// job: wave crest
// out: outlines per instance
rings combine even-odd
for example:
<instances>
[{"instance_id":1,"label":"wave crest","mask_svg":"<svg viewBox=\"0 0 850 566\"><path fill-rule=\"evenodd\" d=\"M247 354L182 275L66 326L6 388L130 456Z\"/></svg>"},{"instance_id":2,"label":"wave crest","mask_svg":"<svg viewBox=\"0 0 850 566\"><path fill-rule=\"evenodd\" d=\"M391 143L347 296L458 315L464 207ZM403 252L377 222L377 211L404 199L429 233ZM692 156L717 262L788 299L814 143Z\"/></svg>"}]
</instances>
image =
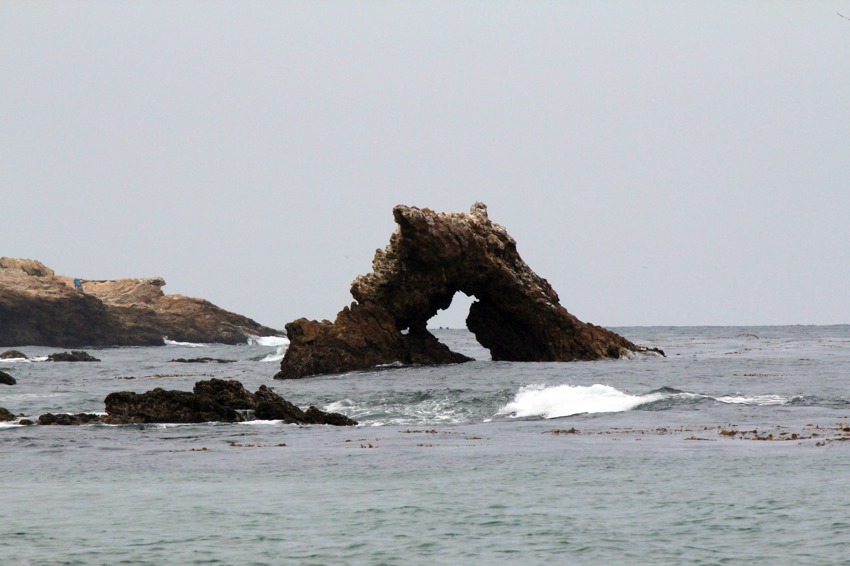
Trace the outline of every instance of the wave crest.
<instances>
[{"instance_id":1,"label":"wave crest","mask_svg":"<svg viewBox=\"0 0 850 566\"><path fill-rule=\"evenodd\" d=\"M586 413L620 412L631 410L641 405L662 399L666 396L660 393L654 393L640 396L630 395L609 386L598 384L587 386L560 385L550 386L535 384L521 387L512 401L499 410L498 414L513 417L531 417L554 418Z\"/></svg>"}]
</instances>

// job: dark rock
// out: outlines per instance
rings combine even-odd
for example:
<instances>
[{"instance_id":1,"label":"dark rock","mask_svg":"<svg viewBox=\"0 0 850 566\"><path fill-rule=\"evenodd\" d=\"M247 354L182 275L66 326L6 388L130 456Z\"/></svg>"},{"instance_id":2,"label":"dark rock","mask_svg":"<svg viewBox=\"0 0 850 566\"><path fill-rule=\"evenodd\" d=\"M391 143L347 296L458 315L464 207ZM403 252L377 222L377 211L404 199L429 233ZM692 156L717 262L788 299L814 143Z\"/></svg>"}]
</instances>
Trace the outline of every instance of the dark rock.
<instances>
[{"instance_id":1,"label":"dark rock","mask_svg":"<svg viewBox=\"0 0 850 566\"><path fill-rule=\"evenodd\" d=\"M565 361L616 358L636 352L664 352L643 348L604 328L582 322L560 305L558 296L546 280L534 273L518 255L516 243L503 227L490 221L484 204L475 203L469 214L445 213L399 205L392 210L398 227L386 249L376 251L372 273L355 279L350 290L356 302L340 311L334 323L300 319L285 325L290 343L276 379L283 379L364 369L383 364L438 364L468 361L467 357L452 352L427 331L427 321L442 309L448 309L456 292L475 297L466 324L495 360L520 361Z\"/></svg>"},{"instance_id":2,"label":"dark rock","mask_svg":"<svg viewBox=\"0 0 850 566\"><path fill-rule=\"evenodd\" d=\"M15 420L15 416L9 411L6 409L2 407L0 407L0 421L10 421Z\"/></svg>"},{"instance_id":3,"label":"dark rock","mask_svg":"<svg viewBox=\"0 0 850 566\"><path fill-rule=\"evenodd\" d=\"M48 413L38 417L37 424L42 425L63 425L65 426L72 425L97 424L102 423L104 419L101 415L81 413L75 414L57 414Z\"/></svg>"},{"instance_id":4,"label":"dark rock","mask_svg":"<svg viewBox=\"0 0 850 566\"><path fill-rule=\"evenodd\" d=\"M261 386L254 395L244 389L241 383L235 380L213 379L196 383L193 392L167 391L160 388L141 394L129 392L119 392L108 395L105 400L107 416L104 421L113 424L148 423L240 422L246 419L242 412L253 409L255 418L265 420L281 420L287 423L310 424L355 425L357 422L337 413L328 413L312 408L306 412L281 397L265 386Z\"/></svg>"},{"instance_id":5,"label":"dark rock","mask_svg":"<svg viewBox=\"0 0 850 566\"><path fill-rule=\"evenodd\" d=\"M0 359L29 359L26 355L19 351L15 350L8 350L0 354Z\"/></svg>"},{"instance_id":6,"label":"dark rock","mask_svg":"<svg viewBox=\"0 0 850 566\"><path fill-rule=\"evenodd\" d=\"M278 379L297 378L307 375L341 372L366 369L381 365L398 363L406 365L417 363L424 364L465 362L471 359L451 351L424 329L402 334L387 311L373 304L354 304L350 307L345 307L338 315L334 323L311 321L303 318L285 325L290 342L281 371L274 377Z\"/></svg>"},{"instance_id":7,"label":"dark rock","mask_svg":"<svg viewBox=\"0 0 850 566\"><path fill-rule=\"evenodd\" d=\"M310 406L305 413L305 419L309 422L314 422L318 424L324 424L336 426L352 426L357 424L357 421L339 413L330 413L319 410L314 406Z\"/></svg>"},{"instance_id":8,"label":"dark rock","mask_svg":"<svg viewBox=\"0 0 850 566\"><path fill-rule=\"evenodd\" d=\"M170 360L171 362L180 363L232 363L236 360L219 359L207 357L201 357L199 358L191 358L193 359L179 358Z\"/></svg>"},{"instance_id":9,"label":"dark rock","mask_svg":"<svg viewBox=\"0 0 850 566\"><path fill-rule=\"evenodd\" d=\"M0 344L75 347L89 346L134 345L144 346L163 345L164 335L175 341L192 342L245 343L249 336L280 335L278 331L262 325L246 317L224 310L205 300L177 295L165 295L161 289L166 283L161 277L102 281L82 280L82 291L75 288L73 278L58 275L38 261L2 257L0 265Z\"/></svg>"},{"instance_id":10,"label":"dark rock","mask_svg":"<svg viewBox=\"0 0 850 566\"><path fill-rule=\"evenodd\" d=\"M339 413L328 413L311 406L306 412L278 395L262 384L255 394L258 403L255 412L256 418L264 420L281 420L286 423L309 424L325 424L337 426L354 426L357 422Z\"/></svg>"},{"instance_id":11,"label":"dark rock","mask_svg":"<svg viewBox=\"0 0 850 566\"><path fill-rule=\"evenodd\" d=\"M105 399L106 411L113 423L191 423L214 422L240 422L244 419L239 412L230 407L223 406L210 397L200 396L190 392L156 389L140 394L129 392L117 392L109 394Z\"/></svg>"},{"instance_id":12,"label":"dark rock","mask_svg":"<svg viewBox=\"0 0 850 566\"><path fill-rule=\"evenodd\" d=\"M203 397L209 397L221 405L238 410L256 410L257 400L238 380L224 380L213 378L213 379L202 381L198 381L193 388L193 392L196 396Z\"/></svg>"},{"instance_id":13,"label":"dark rock","mask_svg":"<svg viewBox=\"0 0 850 566\"><path fill-rule=\"evenodd\" d=\"M27 426L36 424L32 420L28 419L20 419L22 420L18 421L18 424L23 425L27 425Z\"/></svg>"},{"instance_id":14,"label":"dark rock","mask_svg":"<svg viewBox=\"0 0 850 566\"><path fill-rule=\"evenodd\" d=\"M0 370L0 384L12 385L16 385L16 380L9 374L4 371Z\"/></svg>"},{"instance_id":15,"label":"dark rock","mask_svg":"<svg viewBox=\"0 0 850 566\"><path fill-rule=\"evenodd\" d=\"M94 357L84 351L74 351L70 352L64 352L52 354L47 357L48 361L57 362L100 362L101 360Z\"/></svg>"}]
</instances>

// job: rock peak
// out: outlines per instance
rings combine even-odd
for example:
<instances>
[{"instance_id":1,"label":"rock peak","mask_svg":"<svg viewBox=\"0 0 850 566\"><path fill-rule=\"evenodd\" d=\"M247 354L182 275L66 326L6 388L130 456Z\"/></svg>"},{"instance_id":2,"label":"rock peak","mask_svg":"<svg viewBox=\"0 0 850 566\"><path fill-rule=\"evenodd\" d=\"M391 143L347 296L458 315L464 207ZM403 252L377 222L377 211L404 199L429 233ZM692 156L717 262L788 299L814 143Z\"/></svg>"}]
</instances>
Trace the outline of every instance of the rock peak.
<instances>
[{"instance_id":1,"label":"rock peak","mask_svg":"<svg viewBox=\"0 0 850 566\"><path fill-rule=\"evenodd\" d=\"M487 210L487 206L483 202L477 201L470 208L470 216L478 218L484 220L489 220Z\"/></svg>"}]
</instances>

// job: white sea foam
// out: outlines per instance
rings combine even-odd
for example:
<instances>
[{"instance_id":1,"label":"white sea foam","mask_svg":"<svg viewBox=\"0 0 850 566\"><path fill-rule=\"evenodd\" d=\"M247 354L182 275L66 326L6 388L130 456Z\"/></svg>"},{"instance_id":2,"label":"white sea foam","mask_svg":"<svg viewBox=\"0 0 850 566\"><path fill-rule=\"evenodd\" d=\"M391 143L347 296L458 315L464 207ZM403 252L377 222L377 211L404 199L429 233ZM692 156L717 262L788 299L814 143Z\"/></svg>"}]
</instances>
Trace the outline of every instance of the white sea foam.
<instances>
[{"instance_id":1,"label":"white sea foam","mask_svg":"<svg viewBox=\"0 0 850 566\"><path fill-rule=\"evenodd\" d=\"M468 421L468 416L447 397L436 399L427 399L411 404L401 402L385 401L367 405L359 405L350 399L345 399L328 404L323 407L324 411L341 413L368 426L426 426L434 424L456 424Z\"/></svg>"},{"instance_id":2,"label":"white sea foam","mask_svg":"<svg viewBox=\"0 0 850 566\"><path fill-rule=\"evenodd\" d=\"M585 413L619 412L631 410L640 405L666 398L666 394L656 393L641 396L629 395L609 386L598 384L590 386L577 386L567 385L547 386L538 384L521 387L512 401L499 410L498 414L514 417L533 417L554 418Z\"/></svg>"},{"instance_id":3,"label":"white sea foam","mask_svg":"<svg viewBox=\"0 0 850 566\"><path fill-rule=\"evenodd\" d=\"M283 336L249 336L246 342L250 345L277 347L283 346L284 347L288 346L290 342L288 338Z\"/></svg>"},{"instance_id":4,"label":"white sea foam","mask_svg":"<svg viewBox=\"0 0 850 566\"><path fill-rule=\"evenodd\" d=\"M181 342L171 340L167 337L163 337L164 344L171 346L181 346L186 347L199 348L208 347L208 345L199 343Z\"/></svg>"},{"instance_id":5,"label":"white sea foam","mask_svg":"<svg viewBox=\"0 0 850 566\"><path fill-rule=\"evenodd\" d=\"M286 345L282 345L277 347L275 353L268 354L259 361L261 362L279 362L284 358L287 347Z\"/></svg>"}]
</instances>

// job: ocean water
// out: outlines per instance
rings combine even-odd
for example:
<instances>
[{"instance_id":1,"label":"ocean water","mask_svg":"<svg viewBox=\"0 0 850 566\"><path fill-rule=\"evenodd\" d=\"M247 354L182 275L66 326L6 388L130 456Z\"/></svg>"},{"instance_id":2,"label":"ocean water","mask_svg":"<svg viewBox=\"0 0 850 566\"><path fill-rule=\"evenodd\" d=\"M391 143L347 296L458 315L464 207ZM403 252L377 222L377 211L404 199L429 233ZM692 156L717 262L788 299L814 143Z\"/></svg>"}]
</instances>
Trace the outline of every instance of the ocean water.
<instances>
[{"instance_id":1,"label":"ocean water","mask_svg":"<svg viewBox=\"0 0 850 566\"><path fill-rule=\"evenodd\" d=\"M779 327L615 328L634 342L664 349L668 357L638 356L630 359L567 363L492 363L466 330L436 330L439 339L477 361L454 366L381 369L293 381L272 381L286 345L263 338L241 346L170 344L157 348L88 349L101 363L0 362L18 380L15 386L0 385L0 406L29 417L49 412L101 412L105 395L118 390L146 391L155 387L190 390L196 381L213 377L239 379L250 391L265 383L293 402L343 412L361 422L359 427L297 426L265 421L234 424L54 427L5 425L0 428L0 561L12 564L850 564L850 498L847 487L850 446L850 326ZM201 357L234 360L225 364L181 364L169 360ZM41 361L56 348L16 348Z\"/></svg>"}]
</instances>

